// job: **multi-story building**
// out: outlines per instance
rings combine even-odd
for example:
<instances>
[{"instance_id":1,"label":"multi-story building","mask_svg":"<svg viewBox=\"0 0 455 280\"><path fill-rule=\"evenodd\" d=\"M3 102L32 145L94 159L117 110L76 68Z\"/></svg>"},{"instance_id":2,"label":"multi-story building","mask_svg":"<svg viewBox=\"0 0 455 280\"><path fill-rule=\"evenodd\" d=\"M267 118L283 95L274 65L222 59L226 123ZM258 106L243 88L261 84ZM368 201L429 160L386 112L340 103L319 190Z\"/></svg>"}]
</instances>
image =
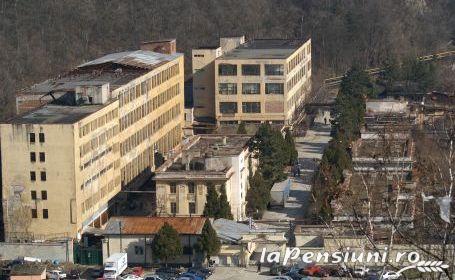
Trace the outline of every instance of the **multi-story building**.
<instances>
[{"instance_id":1,"label":"multi-story building","mask_svg":"<svg viewBox=\"0 0 455 280\"><path fill-rule=\"evenodd\" d=\"M220 48L200 48L193 51L193 86L195 113L195 120L210 117L215 118L218 124L227 124L243 122L254 123L267 121L280 124L288 124L292 122L296 109L304 100L311 87L311 40L301 40L257 39L245 42L244 36L239 37L220 38Z\"/></svg>"},{"instance_id":2,"label":"multi-story building","mask_svg":"<svg viewBox=\"0 0 455 280\"><path fill-rule=\"evenodd\" d=\"M74 237L82 233L89 226L99 226L108 220L107 213L112 198L124 188L129 188L142 183L154 168L154 156L156 152L165 154L181 143L183 119L183 55L175 52L168 54L139 50L110 54L83 64L65 74L32 86L20 94L17 101L19 111L26 112L0 125L2 164L3 204L6 238L11 239L47 239L51 237L66 236ZM153 47L154 42L148 42L146 47Z\"/></svg>"},{"instance_id":3,"label":"multi-story building","mask_svg":"<svg viewBox=\"0 0 455 280\"><path fill-rule=\"evenodd\" d=\"M222 184L225 188L227 199L231 207L232 214L235 220L246 220L246 195L248 188L248 177L256 171L257 160L251 157L247 144L250 137L243 135L229 135L224 136L216 135L199 135L188 139L187 143L182 147L182 151L171 158L157 170L154 179L156 183L157 215L162 216L201 216L204 210L208 188L214 188L220 193Z\"/></svg>"}]
</instances>

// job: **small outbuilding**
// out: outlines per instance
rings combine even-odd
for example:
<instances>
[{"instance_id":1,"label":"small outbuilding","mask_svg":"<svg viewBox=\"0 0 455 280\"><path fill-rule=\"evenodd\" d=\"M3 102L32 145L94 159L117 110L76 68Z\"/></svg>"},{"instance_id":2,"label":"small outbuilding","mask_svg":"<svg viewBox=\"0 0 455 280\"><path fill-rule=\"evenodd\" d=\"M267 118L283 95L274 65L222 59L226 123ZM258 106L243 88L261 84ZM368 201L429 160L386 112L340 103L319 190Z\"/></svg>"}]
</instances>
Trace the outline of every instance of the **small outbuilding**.
<instances>
[{"instance_id":1,"label":"small outbuilding","mask_svg":"<svg viewBox=\"0 0 455 280\"><path fill-rule=\"evenodd\" d=\"M271 196L270 206L277 206L284 207L288 199L291 185L291 181L290 179L286 179L286 180L279 182L275 183L272 188L270 192Z\"/></svg>"}]
</instances>

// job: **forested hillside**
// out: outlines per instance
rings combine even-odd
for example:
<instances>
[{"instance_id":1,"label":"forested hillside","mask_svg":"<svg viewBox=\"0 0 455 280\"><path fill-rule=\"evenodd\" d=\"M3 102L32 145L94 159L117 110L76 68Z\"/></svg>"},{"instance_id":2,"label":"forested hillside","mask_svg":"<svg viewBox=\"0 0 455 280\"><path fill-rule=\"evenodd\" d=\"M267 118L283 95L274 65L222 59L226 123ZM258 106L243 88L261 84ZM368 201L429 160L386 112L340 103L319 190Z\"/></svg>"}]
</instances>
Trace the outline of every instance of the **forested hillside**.
<instances>
[{"instance_id":1,"label":"forested hillside","mask_svg":"<svg viewBox=\"0 0 455 280\"><path fill-rule=\"evenodd\" d=\"M137 48L142 40L176 37L179 51L189 54L192 48L200 45L217 44L218 36L244 34L249 38L293 38L311 36L313 41L313 62L316 76L323 77L346 70L353 63L375 67L390 56L401 57L432 52L436 50L446 49L455 32L455 1L449 0L247 0L68 0L0 0L0 117L6 117L13 112L13 97L15 90L67 70L84 61L108 52ZM187 58L186 65L189 70L190 62Z\"/></svg>"}]
</instances>

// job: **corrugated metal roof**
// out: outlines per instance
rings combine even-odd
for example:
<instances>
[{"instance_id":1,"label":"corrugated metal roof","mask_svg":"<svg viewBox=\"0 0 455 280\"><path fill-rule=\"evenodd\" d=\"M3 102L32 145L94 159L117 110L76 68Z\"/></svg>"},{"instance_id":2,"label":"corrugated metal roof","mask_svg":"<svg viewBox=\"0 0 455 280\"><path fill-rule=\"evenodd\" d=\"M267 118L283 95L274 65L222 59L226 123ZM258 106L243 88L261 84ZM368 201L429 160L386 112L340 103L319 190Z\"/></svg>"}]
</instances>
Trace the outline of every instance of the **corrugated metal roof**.
<instances>
[{"instance_id":1,"label":"corrugated metal roof","mask_svg":"<svg viewBox=\"0 0 455 280\"><path fill-rule=\"evenodd\" d=\"M157 67L167 62L169 62L182 55L181 53L167 54L158 53L150 51L139 50L135 51L129 51L110 54L104 56L99 58L80 65L77 67L80 68L109 63L113 63L121 65L129 66L147 69L152 69Z\"/></svg>"},{"instance_id":2,"label":"corrugated metal roof","mask_svg":"<svg viewBox=\"0 0 455 280\"><path fill-rule=\"evenodd\" d=\"M127 235L143 235L156 234L166 222L173 227L179 234L201 234L206 218L204 217L113 217L108 222L105 228L105 235L118 235L120 232L119 226L121 223L121 233Z\"/></svg>"}]
</instances>

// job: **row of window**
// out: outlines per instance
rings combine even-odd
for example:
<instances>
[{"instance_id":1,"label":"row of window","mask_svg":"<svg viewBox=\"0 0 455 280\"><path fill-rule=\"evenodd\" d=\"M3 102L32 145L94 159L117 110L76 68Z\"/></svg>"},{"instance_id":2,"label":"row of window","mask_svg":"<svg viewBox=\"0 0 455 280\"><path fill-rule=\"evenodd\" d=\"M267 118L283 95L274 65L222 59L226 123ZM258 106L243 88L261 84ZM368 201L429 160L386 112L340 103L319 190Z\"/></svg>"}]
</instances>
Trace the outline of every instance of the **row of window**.
<instances>
[{"instance_id":1,"label":"row of window","mask_svg":"<svg viewBox=\"0 0 455 280\"><path fill-rule=\"evenodd\" d=\"M196 204L193 202L189 202L188 209L189 207L189 214L195 214L196 212ZM170 210L171 214L177 214L177 203L175 202L170 202Z\"/></svg>"},{"instance_id":2,"label":"row of window","mask_svg":"<svg viewBox=\"0 0 455 280\"><path fill-rule=\"evenodd\" d=\"M235 95L238 93L237 88L237 83L218 83L218 90L219 94L224 95ZM265 83L265 94L277 94L284 95L284 83ZM253 94L261 94L260 89L260 83L242 83L242 94L246 95Z\"/></svg>"},{"instance_id":3,"label":"row of window","mask_svg":"<svg viewBox=\"0 0 455 280\"><path fill-rule=\"evenodd\" d=\"M116 142L114 145L110 146L102 151L98 154L92 158L90 159L82 165L80 167L81 172L82 170L87 168L97 161L98 160L102 158L113 150L114 150L115 153L117 149L118 151L118 147L116 150L115 147L119 145Z\"/></svg>"},{"instance_id":4,"label":"row of window","mask_svg":"<svg viewBox=\"0 0 455 280\"><path fill-rule=\"evenodd\" d=\"M144 117L148 115L169 101L180 93L180 87L178 83L173 86L167 89L156 96L141 106L133 110L126 115L120 119L120 131L122 131L129 127Z\"/></svg>"},{"instance_id":5,"label":"row of window","mask_svg":"<svg viewBox=\"0 0 455 280\"><path fill-rule=\"evenodd\" d=\"M307 58L305 57L311 53L311 45L309 44L308 46L301 51L292 59L288 62L287 67L288 73L289 73L298 65L304 60Z\"/></svg>"},{"instance_id":6,"label":"row of window","mask_svg":"<svg viewBox=\"0 0 455 280\"><path fill-rule=\"evenodd\" d=\"M156 87L170 79L175 76L179 74L179 64L176 64L164 70L143 82L129 89L124 91L119 94L119 106L122 107L130 102L151 91L151 89Z\"/></svg>"},{"instance_id":7,"label":"row of window","mask_svg":"<svg viewBox=\"0 0 455 280\"><path fill-rule=\"evenodd\" d=\"M46 181L47 179L47 175L45 171L41 171L40 173L40 177L41 181ZM30 180L32 181L36 181L36 172L34 171L30 171Z\"/></svg>"},{"instance_id":8,"label":"row of window","mask_svg":"<svg viewBox=\"0 0 455 280\"><path fill-rule=\"evenodd\" d=\"M37 196L37 191L33 190L31 192L31 198L32 200L36 200L38 199ZM41 192L41 200L47 200L47 191L43 190Z\"/></svg>"},{"instance_id":9,"label":"row of window","mask_svg":"<svg viewBox=\"0 0 455 280\"><path fill-rule=\"evenodd\" d=\"M121 169L121 178L122 186L126 185L130 182L138 175L145 170L150 169L150 167L154 165L154 156L155 146L163 154L171 149L175 147L180 143L181 135L181 125L179 124L170 131L161 137L157 142L146 149L134 159Z\"/></svg>"},{"instance_id":10,"label":"row of window","mask_svg":"<svg viewBox=\"0 0 455 280\"><path fill-rule=\"evenodd\" d=\"M148 124L125 140L124 142L120 143L120 149L121 157L127 153L147 139L148 139L158 130L171 121L175 119L179 116L181 112L180 108L180 104L178 104L173 107Z\"/></svg>"},{"instance_id":11,"label":"row of window","mask_svg":"<svg viewBox=\"0 0 455 280\"><path fill-rule=\"evenodd\" d=\"M97 137L92 138L92 139L87 141L86 143L79 147L80 151L80 157L84 156L90 152L96 150L99 146L103 145L108 141L114 137L119 133L119 127L120 126L116 125L106 131L102 133Z\"/></svg>"},{"instance_id":12,"label":"row of window","mask_svg":"<svg viewBox=\"0 0 455 280\"><path fill-rule=\"evenodd\" d=\"M100 177L106 173L108 171L113 168L114 164L112 163L111 163L105 167L96 174L89 179L84 182L85 183L81 185L81 190L85 188L90 187L91 183L95 181Z\"/></svg>"},{"instance_id":13,"label":"row of window","mask_svg":"<svg viewBox=\"0 0 455 280\"><path fill-rule=\"evenodd\" d=\"M310 61L307 63L296 73L294 75L287 83L287 86L290 91L307 73L310 69L311 63L311 61Z\"/></svg>"},{"instance_id":14,"label":"row of window","mask_svg":"<svg viewBox=\"0 0 455 280\"><path fill-rule=\"evenodd\" d=\"M36 138L35 133L29 133L29 142L32 143L36 143ZM39 136L39 141L40 143L44 143L45 141L45 137L44 133L40 133L38 134Z\"/></svg>"},{"instance_id":15,"label":"row of window","mask_svg":"<svg viewBox=\"0 0 455 280\"><path fill-rule=\"evenodd\" d=\"M190 194L194 194L195 192L196 187L194 182L189 182L187 183L188 193ZM177 192L177 187L176 183L171 183L169 186L171 195L172 194L176 194Z\"/></svg>"},{"instance_id":16,"label":"row of window","mask_svg":"<svg viewBox=\"0 0 455 280\"><path fill-rule=\"evenodd\" d=\"M43 219L47 219L49 218L49 214L48 209L43 209L42 215ZM38 218L38 210L36 209L31 209L31 217L34 218Z\"/></svg>"},{"instance_id":17,"label":"row of window","mask_svg":"<svg viewBox=\"0 0 455 280\"><path fill-rule=\"evenodd\" d=\"M32 163L36 162L36 153L34 152L30 152L30 160ZM45 162L45 153L43 152L39 152L39 161L41 162Z\"/></svg>"},{"instance_id":18,"label":"row of window","mask_svg":"<svg viewBox=\"0 0 455 280\"><path fill-rule=\"evenodd\" d=\"M301 97L301 96L305 94L306 90L305 91L306 84L304 83L300 88L295 91L295 92L287 102L287 107L290 108L296 104Z\"/></svg>"},{"instance_id":19,"label":"row of window","mask_svg":"<svg viewBox=\"0 0 455 280\"><path fill-rule=\"evenodd\" d=\"M79 136L80 138L85 136L89 134L90 132L94 131L98 128L102 127L107 123L118 118L118 108L115 108L102 116L86 124L79 128Z\"/></svg>"},{"instance_id":20,"label":"row of window","mask_svg":"<svg viewBox=\"0 0 455 280\"><path fill-rule=\"evenodd\" d=\"M231 114L238 113L237 102L220 102L219 106L220 112L221 113L227 114ZM260 102L242 102L242 113L261 113L261 106Z\"/></svg>"},{"instance_id":21,"label":"row of window","mask_svg":"<svg viewBox=\"0 0 455 280\"><path fill-rule=\"evenodd\" d=\"M261 76L261 68L260 64L241 64L241 72L243 76ZM237 76L237 64L218 64L218 74L221 76ZM284 65L280 64L265 64L265 75L270 76L280 76L284 75Z\"/></svg>"},{"instance_id":22,"label":"row of window","mask_svg":"<svg viewBox=\"0 0 455 280\"><path fill-rule=\"evenodd\" d=\"M85 200L85 201L81 203L81 208L82 214L83 214L91 209L100 199L104 199L108 193L111 193L115 188L116 185L117 187L120 183L120 178L118 175L116 178L109 181L109 183L104 186L90 197Z\"/></svg>"}]
</instances>

